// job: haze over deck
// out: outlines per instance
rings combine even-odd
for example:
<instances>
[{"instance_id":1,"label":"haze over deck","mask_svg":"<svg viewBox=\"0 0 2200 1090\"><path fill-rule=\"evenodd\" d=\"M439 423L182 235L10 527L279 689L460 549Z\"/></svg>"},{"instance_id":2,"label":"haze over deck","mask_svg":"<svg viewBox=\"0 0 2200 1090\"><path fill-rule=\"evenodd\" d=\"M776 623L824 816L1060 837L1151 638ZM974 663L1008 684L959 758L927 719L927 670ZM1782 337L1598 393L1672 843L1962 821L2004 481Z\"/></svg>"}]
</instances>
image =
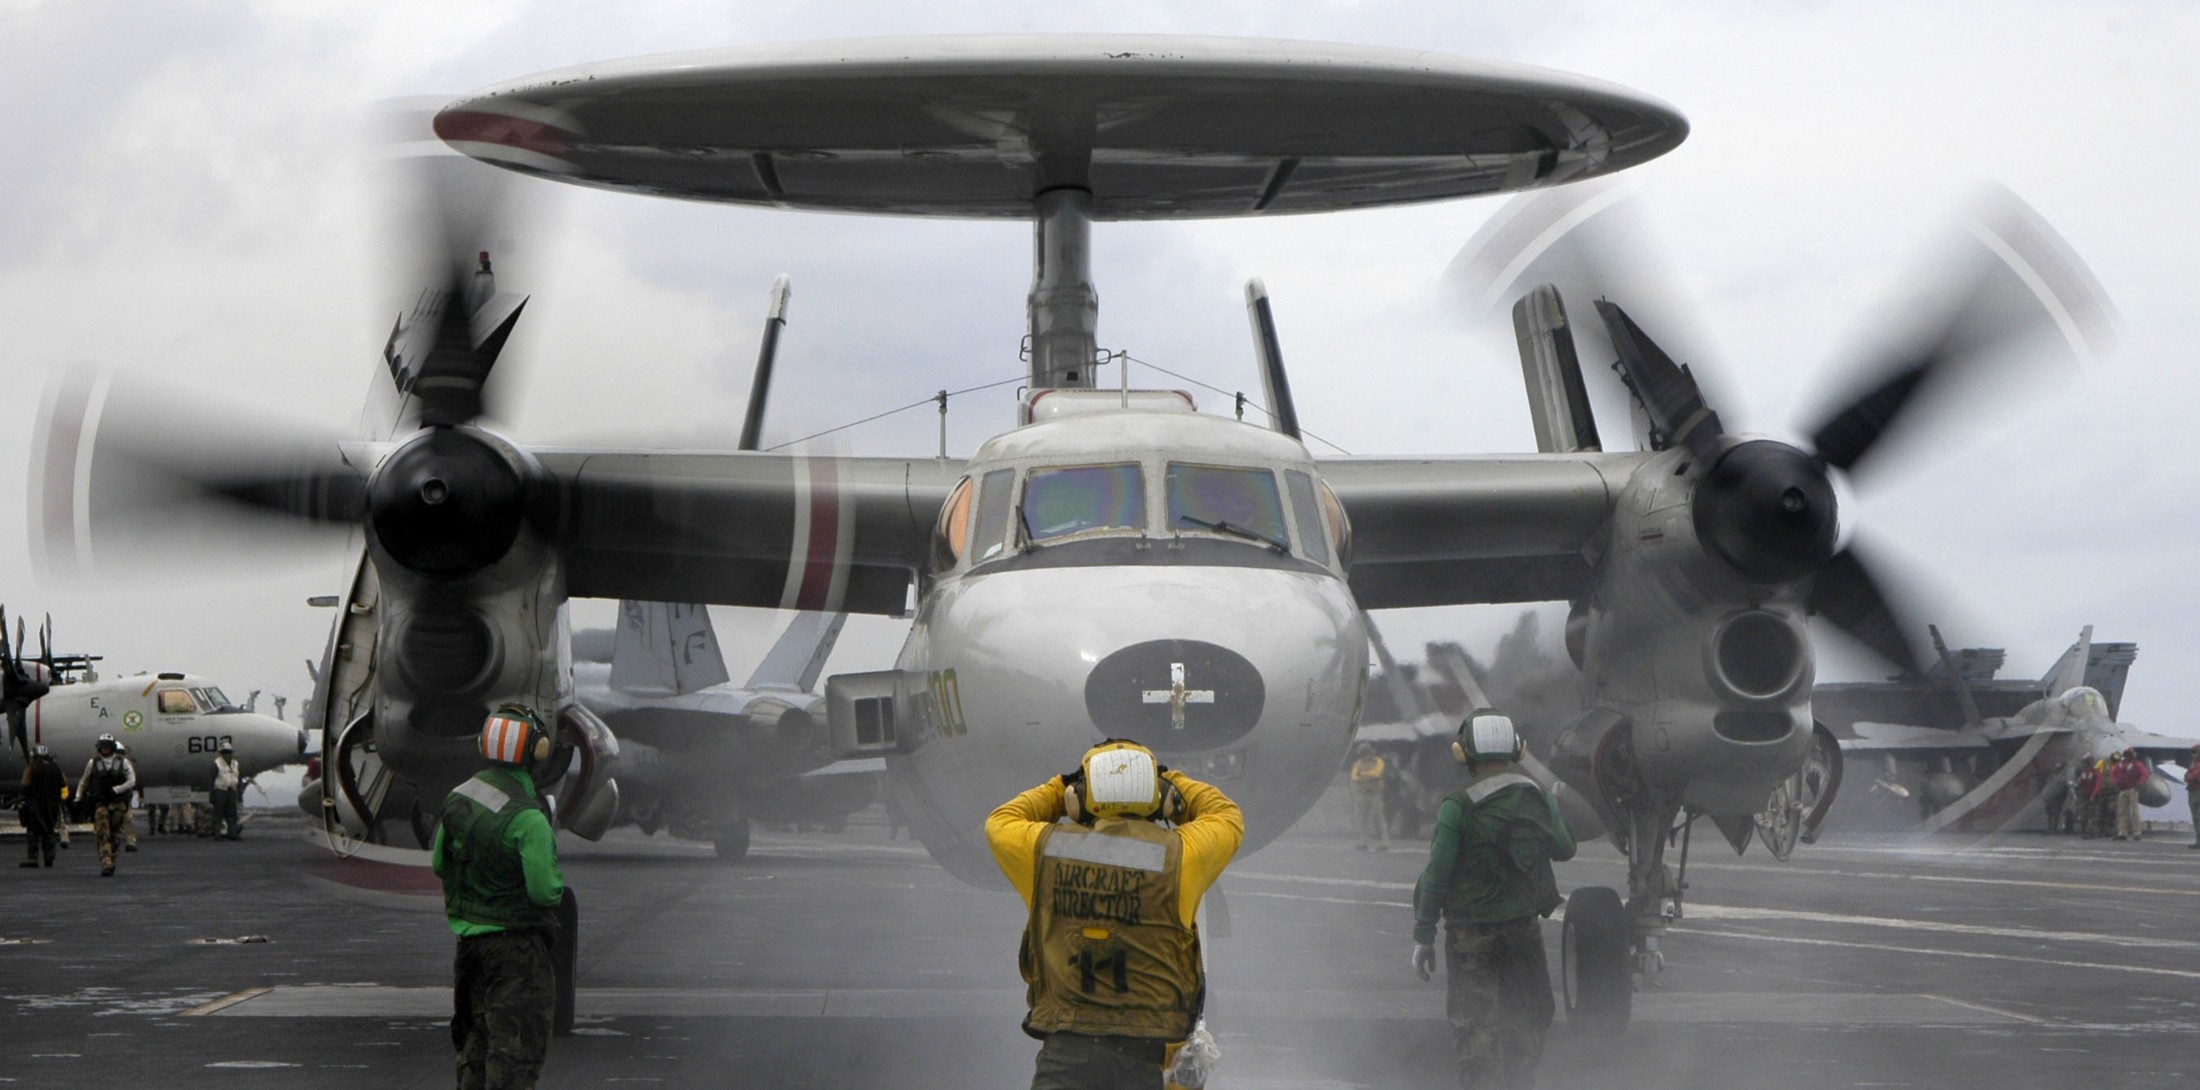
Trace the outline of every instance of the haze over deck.
<instances>
[{"instance_id":1,"label":"haze over deck","mask_svg":"<svg viewBox=\"0 0 2200 1090\"><path fill-rule=\"evenodd\" d=\"M1480 195L1554 184L1623 169L1670 151L1687 135L1687 123L1671 106L1616 85L1545 69L1412 50L1257 39L1132 35L984 35L804 43L650 56L563 69L502 84L448 106L436 117L436 133L465 153L513 169L591 186L714 201L819 210L932 216L1030 218L1037 193L1056 188L1090 188L1094 220L1164 219L1328 211Z\"/></svg>"}]
</instances>

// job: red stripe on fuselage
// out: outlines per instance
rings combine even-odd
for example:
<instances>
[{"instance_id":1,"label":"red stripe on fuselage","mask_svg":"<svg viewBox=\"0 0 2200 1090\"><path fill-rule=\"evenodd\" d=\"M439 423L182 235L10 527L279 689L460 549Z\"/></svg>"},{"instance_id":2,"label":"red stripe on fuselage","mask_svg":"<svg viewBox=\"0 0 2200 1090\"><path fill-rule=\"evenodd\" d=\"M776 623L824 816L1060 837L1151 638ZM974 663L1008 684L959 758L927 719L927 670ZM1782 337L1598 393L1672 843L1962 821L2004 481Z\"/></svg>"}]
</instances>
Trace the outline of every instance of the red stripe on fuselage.
<instances>
[{"instance_id":1,"label":"red stripe on fuselage","mask_svg":"<svg viewBox=\"0 0 2200 1090\"><path fill-rule=\"evenodd\" d=\"M815 611L828 610L833 604L828 601L836 568L840 559L838 555L839 524L836 464L831 458L810 459L809 527L802 580L796 603L796 609Z\"/></svg>"}]
</instances>

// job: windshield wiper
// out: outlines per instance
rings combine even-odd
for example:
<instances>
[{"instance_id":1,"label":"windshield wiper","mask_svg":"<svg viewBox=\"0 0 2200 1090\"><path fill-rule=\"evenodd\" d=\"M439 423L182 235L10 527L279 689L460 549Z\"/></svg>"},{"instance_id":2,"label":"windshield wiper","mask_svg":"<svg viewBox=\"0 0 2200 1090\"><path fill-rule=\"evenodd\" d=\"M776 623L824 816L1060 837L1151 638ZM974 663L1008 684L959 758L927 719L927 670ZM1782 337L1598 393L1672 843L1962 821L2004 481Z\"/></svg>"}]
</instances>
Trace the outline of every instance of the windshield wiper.
<instances>
[{"instance_id":1,"label":"windshield wiper","mask_svg":"<svg viewBox=\"0 0 2200 1090\"><path fill-rule=\"evenodd\" d=\"M1221 533L1236 536L1268 545L1280 554L1288 552L1288 544L1254 530L1236 525L1225 520L1207 520L1185 513L1179 513L1176 517L1178 522Z\"/></svg>"},{"instance_id":2,"label":"windshield wiper","mask_svg":"<svg viewBox=\"0 0 2200 1090\"><path fill-rule=\"evenodd\" d=\"M1017 524L1019 535L1018 552L1039 548L1039 544L1031 529L1028 518L1028 511L1020 504L1016 506L1017 516Z\"/></svg>"}]
</instances>

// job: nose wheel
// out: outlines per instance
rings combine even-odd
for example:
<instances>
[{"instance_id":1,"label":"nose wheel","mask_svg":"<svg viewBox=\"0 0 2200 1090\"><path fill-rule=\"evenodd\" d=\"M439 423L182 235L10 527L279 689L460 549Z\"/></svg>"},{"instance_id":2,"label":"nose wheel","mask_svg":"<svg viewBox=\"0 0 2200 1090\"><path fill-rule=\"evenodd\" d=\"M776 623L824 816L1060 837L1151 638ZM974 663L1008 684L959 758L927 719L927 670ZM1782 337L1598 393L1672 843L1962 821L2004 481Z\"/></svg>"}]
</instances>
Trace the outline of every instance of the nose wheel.
<instances>
[{"instance_id":1,"label":"nose wheel","mask_svg":"<svg viewBox=\"0 0 2200 1090\"><path fill-rule=\"evenodd\" d=\"M729 862L739 861L747 854L750 844L750 822L744 815L718 826L713 832L712 841L715 853L719 859Z\"/></svg>"},{"instance_id":2,"label":"nose wheel","mask_svg":"<svg viewBox=\"0 0 2200 1090\"><path fill-rule=\"evenodd\" d=\"M1610 887L1579 887L1569 895L1564 910L1561 952L1562 982L1568 1025L1593 1036L1614 1036L1624 1031L1630 1019L1633 987L1628 915L1618 892Z\"/></svg>"}]
</instances>

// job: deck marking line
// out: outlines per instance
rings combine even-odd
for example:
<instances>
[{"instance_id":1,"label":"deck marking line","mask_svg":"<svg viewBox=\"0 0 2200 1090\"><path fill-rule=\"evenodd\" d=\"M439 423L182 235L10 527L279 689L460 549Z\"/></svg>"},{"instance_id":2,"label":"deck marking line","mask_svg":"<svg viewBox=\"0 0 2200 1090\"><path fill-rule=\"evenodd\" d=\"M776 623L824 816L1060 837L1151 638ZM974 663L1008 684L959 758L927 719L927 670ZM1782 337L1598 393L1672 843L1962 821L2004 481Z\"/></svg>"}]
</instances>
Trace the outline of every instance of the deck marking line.
<instances>
[{"instance_id":1,"label":"deck marking line","mask_svg":"<svg viewBox=\"0 0 2200 1090\"><path fill-rule=\"evenodd\" d=\"M210 1015L230 1007L254 999L271 991L271 987L254 987L235 992L180 1013L179 1017L196 1017Z\"/></svg>"},{"instance_id":2,"label":"deck marking line","mask_svg":"<svg viewBox=\"0 0 2200 1090\"><path fill-rule=\"evenodd\" d=\"M1880 872L1862 872L1825 868L1800 866L1789 869L1793 873L1814 876L1990 885L2004 885L2034 888L2064 889L2077 891L2137 893L2200 897L2200 889L2178 889L2158 887L2139 887L2037 880ZM1702 869L1755 872L1768 872L1774 868L1739 864L1692 862L1692 866Z\"/></svg>"},{"instance_id":3,"label":"deck marking line","mask_svg":"<svg viewBox=\"0 0 2200 1090\"><path fill-rule=\"evenodd\" d=\"M1927 998L1950 1004L2036 1025L2051 1025L2055 1023L2050 1019L2024 1014L1996 1006L1958 999L1953 997L1921 993Z\"/></svg>"},{"instance_id":4,"label":"deck marking line","mask_svg":"<svg viewBox=\"0 0 2200 1090\"><path fill-rule=\"evenodd\" d=\"M1307 902L1389 908L1413 908L1410 902L1382 901L1260 891L1231 890L1228 897L1251 897L1289 900Z\"/></svg>"},{"instance_id":5,"label":"deck marking line","mask_svg":"<svg viewBox=\"0 0 2200 1090\"><path fill-rule=\"evenodd\" d=\"M1711 904L1689 904L1683 917L1719 920L1789 920L1798 922L1877 927L1939 933L1962 934L2036 941L2070 941L2155 949L2200 949L2200 942L2147 936L2005 927L1886 917L1862 916L1801 910L1746 907Z\"/></svg>"},{"instance_id":6,"label":"deck marking line","mask_svg":"<svg viewBox=\"0 0 2200 1090\"><path fill-rule=\"evenodd\" d=\"M2147 966L2118 965L1956 950L1910 947L1897 945L1706 929L1677 924L1672 928L1686 934L1790 944L1840 947L1931 956L1995 960L2063 967L2169 976L2200 981L2200 972Z\"/></svg>"}]
</instances>

